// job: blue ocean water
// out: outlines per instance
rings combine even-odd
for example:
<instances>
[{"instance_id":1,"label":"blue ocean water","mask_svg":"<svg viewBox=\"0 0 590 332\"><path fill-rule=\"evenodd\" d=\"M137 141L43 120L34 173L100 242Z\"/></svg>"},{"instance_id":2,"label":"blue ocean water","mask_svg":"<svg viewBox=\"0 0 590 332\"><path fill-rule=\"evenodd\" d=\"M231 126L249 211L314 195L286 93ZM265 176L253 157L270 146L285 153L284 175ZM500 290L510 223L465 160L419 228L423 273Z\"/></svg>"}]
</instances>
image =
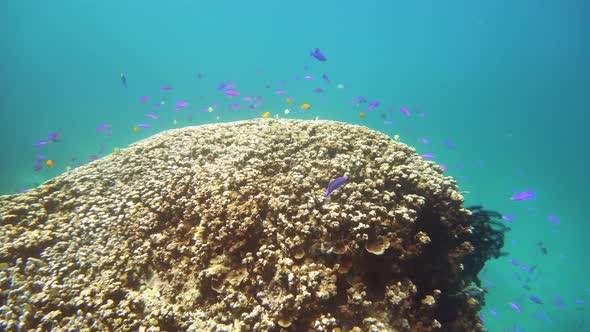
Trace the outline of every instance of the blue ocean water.
<instances>
[{"instance_id":1,"label":"blue ocean water","mask_svg":"<svg viewBox=\"0 0 590 332\"><path fill-rule=\"evenodd\" d=\"M0 141L3 147L0 168L0 193L8 194L29 188L88 161L165 129L193 125L257 118L268 111L271 117L338 120L367 126L399 138L449 168L446 173L457 178L469 205L478 204L502 213L511 229L506 240L509 256L489 262L480 276L489 291L482 314L488 331L590 331L590 275L586 253L590 248L587 191L590 186L588 155L588 101L590 81L590 3L582 0L442 1L259 1L58 1L9 0L0 2ZM232 99L217 89L219 82L231 82L242 95ZM374 110L350 102L360 95L381 103ZM509 200L514 193L532 189L537 198L523 201ZM251 110L245 96L262 96L262 103ZM58 131L57 141L40 147L32 146ZM328 59L323 63L309 55L317 46ZM188 101L188 107L175 111L175 102ZM241 103L241 109L228 109L229 104ZM530 295L540 298L543 304L530 301ZM302 103L310 103L311 109L300 110ZM127 88L121 83L121 72L126 76ZM172 85L172 91L160 90L162 85ZM521 312L514 311L509 302L519 305ZM141 122L151 127L133 130ZM104 131L96 132L101 124L110 125ZM409 109L409 117L401 113L400 107ZM158 120L147 117L147 112L159 116ZM149 96L148 102L140 103L141 96ZM52 168L44 163L51 158Z\"/></svg>"}]
</instances>

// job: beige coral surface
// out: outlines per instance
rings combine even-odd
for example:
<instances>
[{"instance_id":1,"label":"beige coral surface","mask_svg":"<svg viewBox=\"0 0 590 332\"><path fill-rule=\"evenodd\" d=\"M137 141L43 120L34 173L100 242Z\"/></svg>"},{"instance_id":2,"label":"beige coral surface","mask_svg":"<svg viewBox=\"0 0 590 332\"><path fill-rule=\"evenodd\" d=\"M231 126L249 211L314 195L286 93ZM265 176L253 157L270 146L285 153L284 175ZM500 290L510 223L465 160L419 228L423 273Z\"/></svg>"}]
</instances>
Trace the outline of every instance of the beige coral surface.
<instances>
[{"instance_id":1,"label":"beige coral surface","mask_svg":"<svg viewBox=\"0 0 590 332\"><path fill-rule=\"evenodd\" d=\"M470 243L460 241L468 213L453 179L443 176L441 168L417 155L413 149L369 128L336 122L261 119L178 129L162 132L110 155L55 178L26 193L0 197L0 328L9 331L33 329L150 331L457 331L482 330L475 312L468 304L445 306L440 303L459 282L460 259L471 251ZM324 201L325 190L332 179L345 175L349 179Z\"/></svg>"}]
</instances>

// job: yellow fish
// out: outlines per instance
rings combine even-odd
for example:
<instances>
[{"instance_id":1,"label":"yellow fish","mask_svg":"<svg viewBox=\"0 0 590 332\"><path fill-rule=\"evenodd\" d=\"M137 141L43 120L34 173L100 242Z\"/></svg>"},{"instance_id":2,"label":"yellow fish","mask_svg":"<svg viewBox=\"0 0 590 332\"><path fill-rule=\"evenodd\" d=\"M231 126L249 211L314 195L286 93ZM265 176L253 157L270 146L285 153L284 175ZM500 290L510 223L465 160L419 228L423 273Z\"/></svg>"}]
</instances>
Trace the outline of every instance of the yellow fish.
<instances>
[{"instance_id":1,"label":"yellow fish","mask_svg":"<svg viewBox=\"0 0 590 332\"><path fill-rule=\"evenodd\" d=\"M136 132L140 131L139 130L139 128L137 125L133 127L133 131Z\"/></svg>"},{"instance_id":2,"label":"yellow fish","mask_svg":"<svg viewBox=\"0 0 590 332\"><path fill-rule=\"evenodd\" d=\"M262 114L263 119L264 118L266 118L270 116L270 112L268 111Z\"/></svg>"},{"instance_id":3,"label":"yellow fish","mask_svg":"<svg viewBox=\"0 0 590 332\"><path fill-rule=\"evenodd\" d=\"M311 108L311 105L308 103L304 103L301 105L301 109L306 110Z\"/></svg>"},{"instance_id":4,"label":"yellow fish","mask_svg":"<svg viewBox=\"0 0 590 332\"><path fill-rule=\"evenodd\" d=\"M287 103L290 104L292 103L292 100L291 99L287 97L286 100Z\"/></svg>"}]
</instances>

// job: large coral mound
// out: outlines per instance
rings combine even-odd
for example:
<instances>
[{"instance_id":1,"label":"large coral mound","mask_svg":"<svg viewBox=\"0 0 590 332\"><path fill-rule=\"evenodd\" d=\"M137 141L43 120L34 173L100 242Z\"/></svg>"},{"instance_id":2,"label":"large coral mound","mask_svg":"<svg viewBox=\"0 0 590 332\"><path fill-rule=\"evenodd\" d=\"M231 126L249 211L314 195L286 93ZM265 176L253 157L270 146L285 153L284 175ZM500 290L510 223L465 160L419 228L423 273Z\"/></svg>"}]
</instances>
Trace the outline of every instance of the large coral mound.
<instances>
[{"instance_id":1,"label":"large coral mound","mask_svg":"<svg viewBox=\"0 0 590 332\"><path fill-rule=\"evenodd\" d=\"M412 148L366 128L333 121L258 120L210 125L166 131L54 179L29 192L0 198L0 323L3 330L12 331L32 328L73 330L208 331L376 331L481 330L474 299L457 293L468 281L462 280L461 259L474 248L462 238L471 229L465 225L469 215L453 179L442 176L442 169L418 156ZM325 190L332 178L347 176L348 180L324 201Z\"/></svg>"}]
</instances>

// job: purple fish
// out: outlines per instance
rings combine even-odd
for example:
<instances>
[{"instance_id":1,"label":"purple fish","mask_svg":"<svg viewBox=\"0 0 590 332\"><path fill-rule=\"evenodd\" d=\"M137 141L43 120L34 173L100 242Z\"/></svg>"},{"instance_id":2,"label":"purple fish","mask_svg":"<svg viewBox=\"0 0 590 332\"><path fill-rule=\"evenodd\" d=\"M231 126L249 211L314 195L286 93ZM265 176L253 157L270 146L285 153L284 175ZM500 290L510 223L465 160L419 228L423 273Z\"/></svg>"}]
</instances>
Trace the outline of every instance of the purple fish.
<instances>
[{"instance_id":1,"label":"purple fish","mask_svg":"<svg viewBox=\"0 0 590 332\"><path fill-rule=\"evenodd\" d=\"M494 309L491 308L489 309L488 310L492 316L497 317L498 315L497 311Z\"/></svg>"},{"instance_id":2,"label":"purple fish","mask_svg":"<svg viewBox=\"0 0 590 332\"><path fill-rule=\"evenodd\" d=\"M435 157L435 155L427 153L423 154L421 156L426 159L434 159Z\"/></svg>"},{"instance_id":3,"label":"purple fish","mask_svg":"<svg viewBox=\"0 0 590 332\"><path fill-rule=\"evenodd\" d=\"M140 123L136 125L139 127L144 128L150 128L151 126L151 125L144 123Z\"/></svg>"},{"instance_id":4,"label":"purple fish","mask_svg":"<svg viewBox=\"0 0 590 332\"><path fill-rule=\"evenodd\" d=\"M342 185L347 181L347 177L346 176L342 176L335 179L330 182L327 189L325 194L324 201L326 201L331 193Z\"/></svg>"},{"instance_id":5,"label":"purple fish","mask_svg":"<svg viewBox=\"0 0 590 332\"><path fill-rule=\"evenodd\" d=\"M236 97L240 95L240 93L234 90L227 90L223 91L225 95L232 97Z\"/></svg>"},{"instance_id":6,"label":"purple fish","mask_svg":"<svg viewBox=\"0 0 590 332\"><path fill-rule=\"evenodd\" d=\"M36 154L35 156L38 160L42 160L46 158L45 157L43 154Z\"/></svg>"},{"instance_id":7,"label":"purple fish","mask_svg":"<svg viewBox=\"0 0 590 332\"><path fill-rule=\"evenodd\" d=\"M522 311L520 307L515 303L511 302L509 302L509 304L515 311L520 312Z\"/></svg>"},{"instance_id":8,"label":"purple fish","mask_svg":"<svg viewBox=\"0 0 590 332\"><path fill-rule=\"evenodd\" d=\"M512 222L514 219L515 218L511 215L504 215L503 214L502 219L508 222Z\"/></svg>"},{"instance_id":9,"label":"purple fish","mask_svg":"<svg viewBox=\"0 0 590 332\"><path fill-rule=\"evenodd\" d=\"M560 224L560 220L555 216L552 215L548 216L548 219L552 222L556 224Z\"/></svg>"},{"instance_id":10,"label":"purple fish","mask_svg":"<svg viewBox=\"0 0 590 332\"><path fill-rule=\"evenodd\" d=\"M419 138L419 141L423 143L424 144L429 144L429 140L427 138L421 137L423 138Z\"/></svg>"},{"instance_id":11,"label":"purple fish","mask_svg":"<svg viewBox=\"0 0 590 332\"><path fill-rule=\"evenodd\" d=\"M34 169L34 171L38 172L38 171L42 170L43 166L42 168L42 165L38 164L40 165L36 165Z\"/></svg>"},{"instance_id":12,"label":"purple fish","mask_svg":"<svg viewBox=\"0 0 590 332\"><path fill-rule=\"evenodd\" d=\"M304 78L305 79L309 80L313 80L313 76L309 75L305 75Z\"/></svg>"},{"instance_id":13,"label":"purple fish","mask_svg":"<svg viewBox=\"0 0 590 332\"><path fill-rule=\"evenodd\" d=\"M55 133L51 133L47 135L48 140L55 142L57 142L57 140L61 135L61 133L59 132L53 132Z\"/></svg>"},{"instance_id":14,"label":"purple fish","mask_svg":"<svg viewBox=\"0 0 590 332\"><path fill-rule=\"evenodd\" d=\"M163 85L165 86L161 86L160 89L164 91L168 91L173 89L172 86L168 85Z\"/></svg>"},{"instance_id":15,"label":"purple fish","mask_svg":"<svg viewBox=\"0 0 590 332\"><path fill-rule=\"evenodd\" d=\"M378 101L371 101L368 105L367 109L369 110L369 111L374 109L380 105L380 102Z\"/></svg>"},{"instance_id":16,"label":"purple fish","mask_svg":"<svg viewBox=\"0 0 590 332\"><path fill-rule=\"evenodd\" d=\"M538 297L532 295L528 297L530 298L529 299L534 302L538 304L543 304L543 303Z\"/></svg>"},{"instance_id":17,"label":"purple fish","mask_svg":"<svg viewBox=\"0 0 590 332\"><path fill-rule=\"evenodd\" d=\"M175 110L180 110L188 106L189 105L188 102L183 101L179 100L180 101L176 101L176 106Z\"/></svg>"},{"instance_id":18,"label":"purple fish","mask_svg":"<svg viewBox=\"0 0 590 332\"><path fill-rule=\"evenodd\" d=\"M393 125L393 121L389 120L385 119L387 120L384 120L384 124L387 125Z\"/></svg>"},{"instance_id":19,"label":"purple fish","mask_svg":"<svg viewBox=\"0 0 590 332\"><path fill-rule=\"evenodd\" d=\"M401 106L400 108L400 112L404 114L406 116L410 116L410 111L405 107Z\"/></svg>"},{"instance_id":20,"label":"purple fish","mask_svg":"<svg viewBox=\"0 0 590 332\"><path fill-rule=\"evenodd\" d=\"M330 80L328 76L324 73L323 75L322 73L322 78L325 82L330 83Z\"/></svg>"},{"instance_id":21,"label":"purple fish","mask_svg":"<svg viewBox=\"0 0 590 332\"><path fill-rule=\"evenodd\" d=\"M323 62L327 61L327 59L324 55L319 49L320 48L316 48L315 51L310 51L310 55L315 58L321 62Z\"/></svg>"},{"instance_id":22,"label":"purple fish","mask_svg":"<svg viewBox=\"0 0 590 332\"><path fill-rule=\"evenodd\" d=\"M223 82L222 82L218 84L217 88L218 90L222 90L226 88L228 84L229 83Z\"/></svg>"},{"instance_id":23,"label":"purple fish","mask_svg":"<svg viewBox=\"0 0 590 332\"><path fill-rule=\"evenodd\" d=\"M516 200L516 201L533 199L535 198L535 194L533 191L529 190L525 191L517 193L510 197L511 200Z\"/></svg>"},{"instance_id":24,"label":"purple fish","mask_svg":"<svg viewBox=\"0 0 590 332\"><path fill-rule=\"evenodd\" d=\"M243 98L243 101L249 102L252 101L252 97L248 96L247 96Z\"/></svg>"},{"instance_id":25,"label":"purple fish","mask_svg":"<svg viewBox=\"0 0 590 332\"><path fill-rule=\"evenodd\" d=\"M319 88L315 88L313 91L317 93L322 93L323 91L323 89L318 87Z\"/></svg>"},{"instance_id":26,"label":"purple fish","mask_svg":"<svg viewBox=\"0 0 590 332\"><path fill-rule=\"evenodd\" d=\"M152 113L148 113L147 115L146 113L146 116L152 119L158 119L158 116Z\"/></svg>"},{"instance_id":27,"label":"purple fish","mask_svg":"<svg viewBox=\"0 0 590 332\"><path fill-rule=\"evenodd\" d=\"M38 147L44 146L50 143L46 141L39 141L37 142L36 142L32 145Z\"/></svg>"},{"instance_id":28,"label":"purple fish","mask_svg":"<svg viewBox=\"0 0 590 332\"><path fill-rule=\"evenodd\" d=\"M140 103L144 103L148 101L149 100L149 96L144 96L140 97L139 101Z\"/></svg>"},{"instance_id":29,"label":"purple fish","mask_svg":"<svg viewBox=\"0 0 590 332\"><path fill-rule=\"evenodd\" d=\"M274 92L277 92L275 93L281 95L285 93L285 90L281 89L278 89Z\"/></svg>"},{"instance_id":30,"label":"purple fish","mask_svg":"<svg viewBox=\"0 0 590 332\"><path fill-rule=\"evenodd\" d=\"M99 133L106 129L110 127L110 124L103 124L101 125L96 128L96 132Z\"/></svg>"}]
</instances>

